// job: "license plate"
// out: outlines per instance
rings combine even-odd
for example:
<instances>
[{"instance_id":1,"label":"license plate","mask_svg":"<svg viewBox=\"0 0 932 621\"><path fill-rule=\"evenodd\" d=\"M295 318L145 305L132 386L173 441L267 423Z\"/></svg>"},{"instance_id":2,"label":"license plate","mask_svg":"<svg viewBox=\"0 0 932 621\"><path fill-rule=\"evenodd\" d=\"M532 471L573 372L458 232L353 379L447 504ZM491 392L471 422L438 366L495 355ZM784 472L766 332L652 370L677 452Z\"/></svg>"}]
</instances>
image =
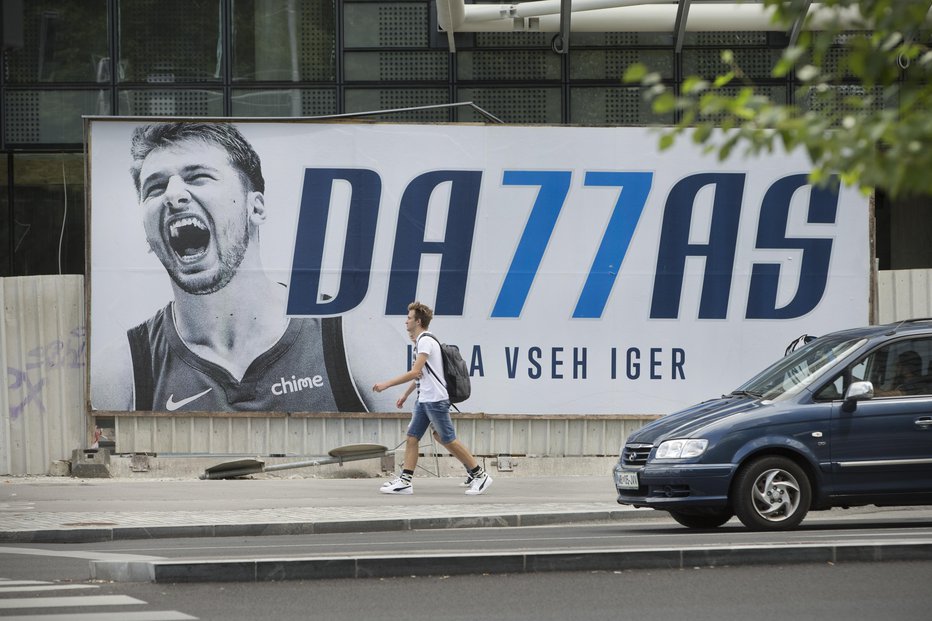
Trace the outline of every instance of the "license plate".
<instances>
[{"instance_id":1,"label":"license plate","mask_svg":"<svg viewBox=\"0 0 932 621\"><path fill-rule=\"evenodd\" d=\"M637 472L619 472L617 475L617 487L623 489L637 489L639 486Z\"/></svg>"}]
</instances>

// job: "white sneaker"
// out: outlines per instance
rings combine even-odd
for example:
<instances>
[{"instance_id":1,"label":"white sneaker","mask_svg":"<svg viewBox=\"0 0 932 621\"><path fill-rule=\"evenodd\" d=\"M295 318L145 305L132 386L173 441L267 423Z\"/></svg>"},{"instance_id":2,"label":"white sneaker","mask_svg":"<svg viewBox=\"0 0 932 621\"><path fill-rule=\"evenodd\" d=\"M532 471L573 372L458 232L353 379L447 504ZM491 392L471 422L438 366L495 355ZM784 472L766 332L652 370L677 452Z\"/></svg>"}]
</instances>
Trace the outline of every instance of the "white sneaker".
<instances>
[{"instance_id":1,"label":"white sneaker","mask_svg":"<svg viewBox=\"0 0 932 621\"><path fill-rule=\"evenodd\" d=\"M489 476L487 472L484 471L474 478L465 492L466 495L476 495L483 494L491 485L493 481L492 477Z\"/></svg>"},{"instance_id":2,"label":"white sneaker","mask_svg":"<svg viewBox=\"0 0 932 621\"><path fill-rule=\"evenodd\" d=\"M468 473L467 476L464 481L463 481L459 484L464 487L469 487L472 483L474 479L472 475Z\"/></svg>"},{"instance_id":3,"label":"white sneaker","mask_svg":"<svg viewBox=\"0 0 932 621\"><path fill-rule=\"evenodd\" d=\"M413 487L412 483L399 478L381 485L380 492L386 494L406 494L408 495L413 494Z\"/></svg>"}]
</instances>

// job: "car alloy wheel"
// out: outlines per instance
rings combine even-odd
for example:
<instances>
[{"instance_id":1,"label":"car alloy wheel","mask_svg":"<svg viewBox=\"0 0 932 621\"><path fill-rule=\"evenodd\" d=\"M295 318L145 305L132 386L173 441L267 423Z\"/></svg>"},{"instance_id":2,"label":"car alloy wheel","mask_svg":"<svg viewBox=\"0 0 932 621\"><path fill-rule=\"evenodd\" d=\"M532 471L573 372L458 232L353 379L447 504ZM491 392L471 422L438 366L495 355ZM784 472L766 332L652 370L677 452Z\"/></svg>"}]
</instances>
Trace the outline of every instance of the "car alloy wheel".
<instances>
[{"instance_id":1,"label":"car alloy wheel","mask_svg":"<svg viewBox=\"0 0 932 621\"><path fill-rule=\"evenodd\" d=\"M744 525L753 530L787 530L797 527L808 512L811 499L811 487L807 475L796 463L785 457L772 456L760 458L752 462L742 469L736 480L733 499L736 514Z\"/></svg>"}]
</instances>

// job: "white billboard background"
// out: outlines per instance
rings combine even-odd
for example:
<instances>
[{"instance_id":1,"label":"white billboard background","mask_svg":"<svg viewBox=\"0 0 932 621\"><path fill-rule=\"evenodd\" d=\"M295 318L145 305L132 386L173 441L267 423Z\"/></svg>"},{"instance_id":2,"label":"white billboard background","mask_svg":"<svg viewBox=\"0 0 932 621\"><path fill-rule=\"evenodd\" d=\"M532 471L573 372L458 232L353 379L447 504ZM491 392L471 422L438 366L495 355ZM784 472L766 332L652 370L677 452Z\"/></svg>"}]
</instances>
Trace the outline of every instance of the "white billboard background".
<instances>
[{"instance_id":1,"label":"white billboard background","mask_svg":"<svg viewBox=\"0 0 932 621\"><path fill-rule=\"evenodd\" d=\"M755 249L759 211L764 194L777 179L810 170L803 154L744 159L739 153L721 163L684 139L665 152L657 150L658 134L650 129L457 125L335 124L238 121L237 126L259 154L266 182L267 220L260 232L264 266L274 279L289 284L305 168L365 168L377 172L383 185L368 294L359 306L342 315L349 368L370 411L392 411L403 386L375 395L369 387L408 369L404 316L384 314L401 197L410 181L426 172L440 170L483 171L463 315L436 317L431 328L442 340L459 345L466 361L475 363L472 398L460 406L464 411L539 414L662 414L730 390L781 355L788 342L803 333L817 334L867 323L869 275L868 199L854 189L842 187L835 224L807 224L808 191L794 194L786 236L833 239L831 265L822 302L803 317L784 320L745 320L751 269L756 262L781 264L778 307L795 297L802 251ZM130 171L129 138L140 120L90 119L89 124L91 255L91 396L105 379L95 374L95 359L173 297L168 277L155 255L148 252ZM670 189L682 178L704 172L746 173L736 256L726 319L698 319L705 259L688 258L678 319L649 318L663 212ZM578 319L571 317L619 194L619 188L584 186L586 171L652 172L651 190L601 318ZM504 171L572 171L571 186L519 318L493 318L491 313L540 188L502 184ZM332 193L321 291L337 290L349 192L348 184L337 182ZM441 184L431 196L425 240L443 241L450 188ZM709 186L696 195L689 243L707 242L714 190ZM436 299L439 255L423 255L416 298L433 307ZM628 379L625 359L631 347L640 353L640 377ZM684 351L683 378L675 376L671 364L674 348ZM657 350L659 365L650 370L651 349ZM574 366L574 354L585 355L585 367ZM616 352L616 377L612 377L612 347ZM528 357L532 347L542 355Z\"/></svg>"}]
</instances>

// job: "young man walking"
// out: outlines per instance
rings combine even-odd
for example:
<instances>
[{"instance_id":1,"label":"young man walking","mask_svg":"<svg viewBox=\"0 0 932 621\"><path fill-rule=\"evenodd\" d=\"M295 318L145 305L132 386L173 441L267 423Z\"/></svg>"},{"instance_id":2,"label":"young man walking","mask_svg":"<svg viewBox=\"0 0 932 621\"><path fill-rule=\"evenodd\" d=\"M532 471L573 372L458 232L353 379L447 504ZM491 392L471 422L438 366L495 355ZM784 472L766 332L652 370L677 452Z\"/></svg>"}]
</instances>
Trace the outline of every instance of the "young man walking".
<instances>
[{"instance_id":1,"label":"young man walking","mask_svg":"<svg viewBox=\"0 0 932 621\"><path fill-rule=\"evenodd\" d=\"M450 414L450 403L448 393L443 381L443 361L439 342L427 331L434 312L421 302L412 302L408 307L406 329L414 344L414 359L411 370L393 379L375 384L372 389L378 393L397 385L408 384L403 395L395 402L399 410L413 391L418 391L411 421L407 431L404 462L402 472L398 478L383 485L379 491L388 494L413 494L412 479L419 455L419 444L429 425L433 425L435 434L443 446L464 465L467 471L466 495L476 495L484 493L492 483L492 478L486 473L466 446L457 439Z\"/></svg>"}]
</instances>

